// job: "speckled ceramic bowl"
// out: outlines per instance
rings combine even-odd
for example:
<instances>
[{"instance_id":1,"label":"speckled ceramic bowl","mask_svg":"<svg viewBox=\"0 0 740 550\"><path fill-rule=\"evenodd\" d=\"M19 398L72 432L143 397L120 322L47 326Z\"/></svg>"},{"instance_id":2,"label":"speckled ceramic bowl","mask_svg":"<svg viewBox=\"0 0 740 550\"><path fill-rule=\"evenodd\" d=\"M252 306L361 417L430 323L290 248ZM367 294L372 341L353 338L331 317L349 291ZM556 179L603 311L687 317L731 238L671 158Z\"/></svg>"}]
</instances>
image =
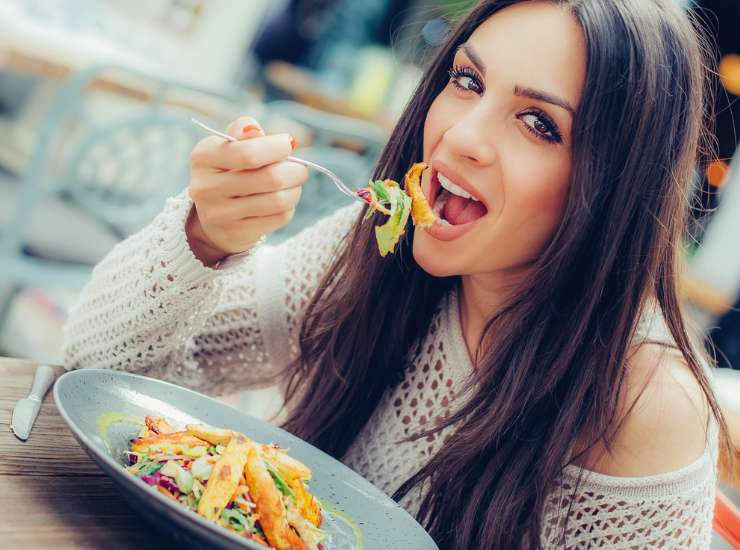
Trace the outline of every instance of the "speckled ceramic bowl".
<instances>
[{"instance_id":1,"label":"speckled ceramic bowl","mask_svg":"<svg viewBox=\"0 0 740 550\"><path fill-rule=\"evenodd\" d=\"M406 511L366 480L338 461L307 443L268 423L241 413L222 403L198 393L161 381L131 374L99 369L85 369L65 373L55 384L54 397L60 413L81 445L96 463L110 476L121 490L121 495L152 524L168 533L181 545L198 548L247 548L258 550L265 549L210 522L165 497L124 470L122 453L142 427L124 419L142 419L147 415L164 416L173 426L180 427L188 423L203 423L240 431L261 442L274 442L290 450L290 454L308 465L314 472L310 490L326 505L325 527L331 538L324 546L325 550L376 549L429 550L438 548L427 533Z\"/></svg>"}]
</instances>

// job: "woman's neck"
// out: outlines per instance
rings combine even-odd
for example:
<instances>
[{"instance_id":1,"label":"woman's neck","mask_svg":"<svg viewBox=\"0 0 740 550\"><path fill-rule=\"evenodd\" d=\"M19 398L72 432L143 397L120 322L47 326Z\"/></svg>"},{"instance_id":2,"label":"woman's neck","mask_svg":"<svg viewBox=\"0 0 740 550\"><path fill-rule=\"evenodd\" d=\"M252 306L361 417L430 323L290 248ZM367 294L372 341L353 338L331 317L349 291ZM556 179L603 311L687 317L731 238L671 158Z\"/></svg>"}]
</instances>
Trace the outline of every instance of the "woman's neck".
<instances>
[{"instance_id":1,"label":"woman's neck","mask_svg":"<svg viewBox=\"0 0 740 550\"><path fill-rule=\"evenodd\" d=\"M461 280L459 296L459 314L461 328L471 360L474 364L477 351L487 322L506 302L519 279L519 276L492 274L461 275Z\"/></svg>"}]
</instances>

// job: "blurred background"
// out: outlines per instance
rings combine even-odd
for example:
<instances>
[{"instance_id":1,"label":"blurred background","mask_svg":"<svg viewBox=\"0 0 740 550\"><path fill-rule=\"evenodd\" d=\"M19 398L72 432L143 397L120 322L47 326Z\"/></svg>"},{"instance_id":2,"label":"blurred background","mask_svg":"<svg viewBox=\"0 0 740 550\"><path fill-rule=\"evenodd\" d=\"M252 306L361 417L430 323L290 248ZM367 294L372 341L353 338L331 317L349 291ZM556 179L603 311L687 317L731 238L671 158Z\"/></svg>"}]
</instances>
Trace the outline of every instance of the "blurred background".
<instances>
[{"instance_id":1,"label":"blurred background","mask_svg":"<svg viewBox=\"0 0 740 550\"><path fill-rule=\"evenodd\" d=\"M417 84L425 56L446 36L452 20L472 4L472 0L41 0L1 0L0 5L0 354L60 364L61 327L68 307L94 265L115 243L148 222L159 211L165 198L187 186L190 147L204 135L188 121L194 115L219 129L240 113L257 117L269 132L291 132L297 139L301 156L328 166L347 182L364 183L394 123ZM738 143L735 128L740 90L740 0L693 0L716 42L720 76L717 80L716 133L719 157L707 170L697 170L692 233L685 246L688 268L682 280L683 295L695 321L715 344L721 366L740 368L740 315L734 310L740 289L740 181L740 170L729 170ZM342 194L325 191L330 182L315 174L316 185L307 185L294 223L269 238L278 242L344 203Z\"/></svg>"},{"instance_id":2,"label":"blurred background","mask_svg":"<svg viewBox=\"0 0 740 550\"><path fill-rule=\"evenodd\" d=\"M296 136L302 156L328 166L348 182L364 183L393 125L417 83L425 54L443 39L454 17L471 5L471 0L248 0L3 0L0 4L0 354L60 363L61 328L66 311L93 266L114 244L149 221L167 197L187 186L189 151L203 133L188 121L192 114L220 129L236 115L248 113L258 118L269 132L289 132ZM706 0L692 3L700 9L718 45L718 61L716 134L720 156L706 171L697 169L691 240L686 241L687 272L682 280L683 295L695 320L715 343L721 366L740 368L740 316L734 309L740 288L740 181L740 170L730 170L737 143L734 125L740 91L740 0ZM294 223L270 238L276 243L344 203L341 193L323 193L329 183L318 175L316 185L307 185Z\"/></svg>"},{"instance_id":3,"label":"blurred background","mask_svg":"<svg viewBox=\"0 0 740 550\"><path fill-rule=\"evenodd\" d=\"M297 138L300 156L326 165L346 181L364 185L394 123L416 85L424 52L443 38L451 18L471 2L434 0L111 0L1 0L0 5L0 354L60 364L61 329L67 310L93 267L116 242L147 223L161 208L165 198L182 190L188 183L189 150L205 134L189 122L192 115L219 129L241 113L257 117L268 132L289 132ZM325 178L314 175L317 185L307 185L293 224L269 238L276 243L344 203Z\"/></svg>"},{"instance_id":4,"label":"blurred background","mask_svg":"<svg viewBox=\"0 0 740 550\"><path fill-rule=\"evenodd\" d=\"M289 132L297 138L300 155L329 167L347 182L363 185L394 123L417 84L424 58L447 34L451 21L471 4L470 0L4 0L0 2L0 354L60 364L61 329L67 310L95 264L117 242L147 223L160 209L165 199L187 186L190 148L204 135L188 121L193 115L219 129L240 113L257 117L268 132ZM718 45L716 134L719 156L706 170L697 168L691 238L684 243L686 269L681 278L682 297L693 319L716 348L721 367L740 369L740 169L735 169L737 98L740 93L740 0L694 0ZM326 190L330 183L315 175L317 183L305 187L299 210L291 226L269 238L276 243L344 203L342 194Z\"/></svg>"}]
</instances>

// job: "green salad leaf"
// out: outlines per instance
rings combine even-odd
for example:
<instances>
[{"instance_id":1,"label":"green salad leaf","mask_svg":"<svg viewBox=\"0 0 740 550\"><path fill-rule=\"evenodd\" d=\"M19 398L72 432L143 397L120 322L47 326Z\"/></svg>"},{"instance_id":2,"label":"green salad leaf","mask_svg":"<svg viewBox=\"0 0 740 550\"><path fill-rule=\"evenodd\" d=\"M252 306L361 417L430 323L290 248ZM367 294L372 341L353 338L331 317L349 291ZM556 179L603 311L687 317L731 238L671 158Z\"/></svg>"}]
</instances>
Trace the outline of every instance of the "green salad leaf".
<instances>
[{"instance_id":1,"label":"green salad leaf","mask_svg":"<svg viewBox=\"0 0 740 550\"><path fill-rule=\"evenodd\" d=\"M385 224L375 227L376 238L381 256L385 256L394 250L405 230L411 210L412 202L411 198L399 188L388 188L391 215Z\"/></svg>"},{"instance_id":2,"label":"green salad leaf","mask_svg":"<svg viewBox=\"0 0 740 550\"><path fill-rule=\"evenodd\" d=\"M378 180L372 181L372 179L369 183L370 189L375 193L377 197L380 201L383 206L388 206L391 200L389 195L388 190L383 180Z\"/></svg>"},{"instance_id":3,"label":"green salad leaf","mask_svg":"<svg viewBox=\"0 0 740 550\"><path fill-rule=\"evenodd\" d=\"M164 465L164 463L151 460L145 460L136 472L137 477L141 477L151 475L161 469Z\"/></svg>"},{"instance_id":4,"label":"green salad leaf","mask_svg":"<svg viewBox=\"0 0 740 550\"><path fill-rule=\"evenodd\" d=\"M295 495L293 491L283 479L280 475L278 471L270 463L265 461L266 468L272 477L276 485L283 495L288 496L295 498Z\"/></svg>"},{"instance_id":5,"label":"green salad leaf","mask_svg":"<svg viewBox=\"0 0 740 550\"><path fill-rule=\"evenodd\" d=\"M225 521L230 527L239 532L242 532L246 530L251 530L251 526L246 516L237 509L234 508L230 509L226 508L221 514L221 519Z\"/></svg>"}]
</instances>

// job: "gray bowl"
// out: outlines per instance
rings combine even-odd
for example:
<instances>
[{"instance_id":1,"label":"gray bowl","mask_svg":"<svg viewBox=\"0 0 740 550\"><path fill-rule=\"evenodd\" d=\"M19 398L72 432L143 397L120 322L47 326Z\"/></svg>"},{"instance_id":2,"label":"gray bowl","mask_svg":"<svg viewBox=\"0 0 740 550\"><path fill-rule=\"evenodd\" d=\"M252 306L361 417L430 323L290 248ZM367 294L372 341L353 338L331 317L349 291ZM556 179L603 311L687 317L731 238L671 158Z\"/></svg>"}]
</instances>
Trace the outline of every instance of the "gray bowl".
<instances>
[{"instance_id":1,"label":"gray bowl","mask_svg":"<svg viewBox=\"0 0 740 550\"><path fill-rule=\"evenodd\" d=\"M173 502L126 471L122 454L142 426L126 422L111 423L106 430L105 421L115 414L143 420L146 415L164 416L176 428L188 423L202 423L240 431L260 442L274 442L290 450L290 454L303 462L314 471L310 489L327 507L325 526L331 537L324 546L325 550L376 549L432 550L438 547L420 525L401 507L373 485L337 460L298 438L268 423L240 412L220 402L193 391L155 379L111 370L85 369L67 372L54 385L54 397L61 415L85 451L115 482L124 498L152 524L170 535L182 545L193 548L244 548L266 550L262 546L240 537Z\"/></svg>"}]
</instances>

